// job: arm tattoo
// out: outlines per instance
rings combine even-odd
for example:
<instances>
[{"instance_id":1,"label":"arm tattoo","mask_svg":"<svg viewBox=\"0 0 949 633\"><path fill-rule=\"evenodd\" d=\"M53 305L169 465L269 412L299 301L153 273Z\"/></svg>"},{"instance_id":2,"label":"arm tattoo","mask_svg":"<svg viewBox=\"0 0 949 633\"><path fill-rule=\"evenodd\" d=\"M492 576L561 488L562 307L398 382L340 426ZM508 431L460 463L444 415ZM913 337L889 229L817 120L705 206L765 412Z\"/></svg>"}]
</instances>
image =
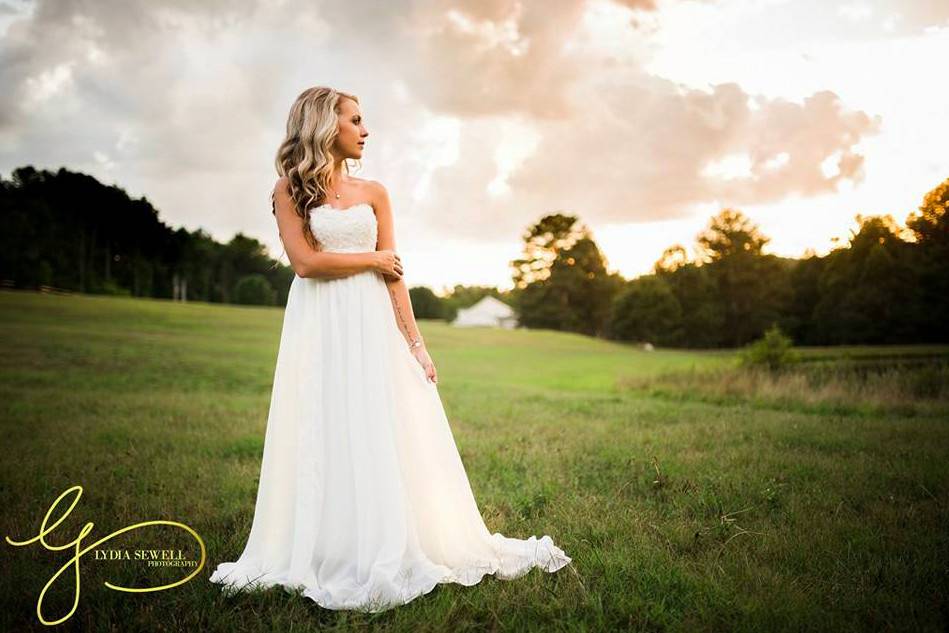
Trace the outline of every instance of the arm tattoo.
<instances>
[{"instance_id":1,"label":"arm tattoo","mask_svg":"<svg viewBox=\"0 0 949 633\"><path fill-rule=\"evenodd\" d=\"M402 328L407 338L411 338L410 331L403 315L400 303L398 300L394 291L394 288L390 287L390 294L392 297L392 301L395 307L400 320L402 324Z\"/></svg>"}]
</instances>

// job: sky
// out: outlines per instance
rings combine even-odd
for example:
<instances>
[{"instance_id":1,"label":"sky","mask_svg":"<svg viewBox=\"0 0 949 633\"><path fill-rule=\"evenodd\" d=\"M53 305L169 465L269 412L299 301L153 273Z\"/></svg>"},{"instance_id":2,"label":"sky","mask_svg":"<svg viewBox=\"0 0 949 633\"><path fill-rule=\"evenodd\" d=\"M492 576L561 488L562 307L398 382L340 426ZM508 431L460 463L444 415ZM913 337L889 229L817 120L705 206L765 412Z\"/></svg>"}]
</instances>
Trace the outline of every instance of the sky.
<instances>
[{"instance_id":1,"label":"sky","mask_svg":"<svg viewBox=\"0 0 949 633\"><path fill-rule=\"evenodd\" d=\"M270 209L270 193L277 177L273 162L293 99L306 87L325 84L357 95L369 137L356 176L384 183L392 201L397 246L408 286L427 285L440 294L457 283L511 288L510 261L521 254L522 234L545 214L575 214L591 231L611 269L630 279L649 272L666 247L680 243L693 255L696 236L723 207L740 209L771 239L764 251L790 257L827 252L857 228L855 216L891 214L901 225L928 192L949 176L949 83L938 75L949 56L949 0L450 0L321 2L312 0L0 0L0 171L6 179L17 166L81 171L150 201L168 226L204 229L224 243L240 232L264 242L272 256L287 263Z\"/></svg>"}]
</instances>

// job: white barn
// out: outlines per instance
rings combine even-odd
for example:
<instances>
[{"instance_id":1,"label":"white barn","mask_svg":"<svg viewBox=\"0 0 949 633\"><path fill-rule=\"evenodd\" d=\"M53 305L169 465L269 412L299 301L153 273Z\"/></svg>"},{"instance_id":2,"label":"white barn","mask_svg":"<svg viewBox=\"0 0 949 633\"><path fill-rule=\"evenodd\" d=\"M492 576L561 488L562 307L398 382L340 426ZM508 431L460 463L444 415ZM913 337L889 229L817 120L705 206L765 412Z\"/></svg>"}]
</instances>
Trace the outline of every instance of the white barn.
<instances>
[{"instance_id":1,"label":"white barn","mask_svg":"<svg viewBox=\"0 0 949 633\"><path fill-rule=\"evenodd\" d=\"M517 318L513 309L509 306L491 295L487 295L472 306L458 310L457 317L451 324L458 327L471 327L476 326L497 327L512 329L517 326Z\"/></svg>"}]
</instances>

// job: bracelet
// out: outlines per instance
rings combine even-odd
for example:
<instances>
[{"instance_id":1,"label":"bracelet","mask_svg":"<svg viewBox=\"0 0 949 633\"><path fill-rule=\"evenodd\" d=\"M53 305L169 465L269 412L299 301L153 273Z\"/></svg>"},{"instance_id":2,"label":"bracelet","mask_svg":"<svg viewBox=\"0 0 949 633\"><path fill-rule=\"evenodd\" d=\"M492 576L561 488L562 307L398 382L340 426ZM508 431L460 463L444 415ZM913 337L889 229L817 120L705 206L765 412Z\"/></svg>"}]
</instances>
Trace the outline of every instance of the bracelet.
<instances>
[{"instance_id":1,"label":"bracelet","mask_svg":"<svg viewBox=\"0 0 949 633\"><path fill-rule=\"evenodd\" d=\"M410 346L409 344L409 349L413 349L422 345L423 343L422 338L420 335L419 337L411 341Z\"/></svg>"}]
</instances>

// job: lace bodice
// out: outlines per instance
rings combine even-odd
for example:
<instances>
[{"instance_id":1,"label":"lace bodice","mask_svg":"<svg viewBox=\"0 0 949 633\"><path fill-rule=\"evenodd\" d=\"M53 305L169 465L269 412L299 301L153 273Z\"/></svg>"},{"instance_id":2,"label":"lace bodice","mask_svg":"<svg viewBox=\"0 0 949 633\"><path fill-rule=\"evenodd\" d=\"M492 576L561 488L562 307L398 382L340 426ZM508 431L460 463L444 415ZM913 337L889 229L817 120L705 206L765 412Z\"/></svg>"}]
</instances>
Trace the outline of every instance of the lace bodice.
<instances>
[{"instance_id":1,"label":"lace bodice","mask_svg":"<svg viewBox=\"0 0 949 633\"><path fill-rule=\"evenodd\" d=\"M375 250L377 241L377 221L371 204L363 202L344 209L340 209L323 204L310 210L310 229L324 251L339 252L363 252Z\"/></svg>"}]
</instances>

